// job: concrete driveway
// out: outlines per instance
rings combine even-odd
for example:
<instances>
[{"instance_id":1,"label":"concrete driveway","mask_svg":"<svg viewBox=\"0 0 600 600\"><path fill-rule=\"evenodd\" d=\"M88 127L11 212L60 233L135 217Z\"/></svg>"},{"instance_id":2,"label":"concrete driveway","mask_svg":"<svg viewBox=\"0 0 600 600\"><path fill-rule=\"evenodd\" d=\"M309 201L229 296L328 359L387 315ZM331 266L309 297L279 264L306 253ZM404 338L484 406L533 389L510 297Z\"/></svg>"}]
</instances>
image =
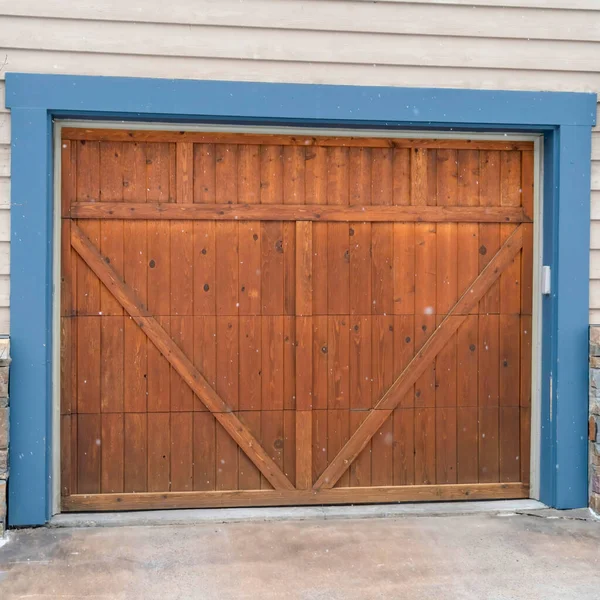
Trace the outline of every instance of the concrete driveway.
<instances>
[{"instance_id":1,"label":"concrete driveway","mask_svg":"<svg viewBox=\"0 0 600 600\"><path fill-rule=\"evenodd\" d=\"M583 513L557 515L534 511L529 514L510 513L349 519L219 523L206 522L188 525L100 527L88 528L44 528L11 532L10 542L0 549L0 597L4 600L66 598L123 599L300 599L304 600L397 599L545 599L598 599L600 595L600 521L579 520Z\"/></svg>"}]
</instances>

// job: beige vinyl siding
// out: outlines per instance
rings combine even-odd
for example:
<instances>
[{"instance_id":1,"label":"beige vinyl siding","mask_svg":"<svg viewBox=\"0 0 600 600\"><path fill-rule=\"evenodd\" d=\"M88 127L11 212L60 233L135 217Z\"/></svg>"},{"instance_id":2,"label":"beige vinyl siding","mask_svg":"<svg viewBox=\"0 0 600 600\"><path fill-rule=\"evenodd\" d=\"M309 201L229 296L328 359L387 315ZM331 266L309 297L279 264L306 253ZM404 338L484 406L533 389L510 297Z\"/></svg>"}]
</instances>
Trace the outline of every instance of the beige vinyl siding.
<instances>
[{"instance_id":1,"label":"beige vinyl siding","mask_svg":"<svg viewBox=\"0 0 600 600\"><path fill-rule=\"evenodd\" d=\"M571 91L600 91L600 0L385 0L211 0L82 0L74 4L63 0L0 0L0 65L5 62L0 79L6 71L150 77L425 87ZM10 161L10 120L4 106L4 84L0 80L0 333L8 332ZM593 138L590 320L600 323L600 128Z\"/></svg>"}]
</instances>

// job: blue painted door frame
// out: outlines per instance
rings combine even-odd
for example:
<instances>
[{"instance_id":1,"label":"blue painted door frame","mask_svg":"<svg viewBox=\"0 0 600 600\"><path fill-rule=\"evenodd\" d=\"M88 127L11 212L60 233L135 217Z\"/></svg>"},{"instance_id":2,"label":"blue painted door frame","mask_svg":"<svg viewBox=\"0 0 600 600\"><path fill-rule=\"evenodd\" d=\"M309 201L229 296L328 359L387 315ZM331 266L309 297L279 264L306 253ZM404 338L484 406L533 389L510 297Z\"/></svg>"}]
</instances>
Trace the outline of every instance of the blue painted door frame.
<instances>
[{"instance_id":1,"label":"blue painted door frame","mask_svg":"<svg viewBox=\"0 0 600 600\"><path fill-rule=\"evenodd\" d=\"M552 266L552 294L542 300L542 415L540 499L548 505L564 508L587 506L587 354L589 262L591 126L595 124L596 98L594 94L311 85L44 75L9 73L6 77L6 104L11 110L12 139L11 188L11 434L8 524L15 526L43 524L50 518L53 482L52 453L52 335L52 300L53 200L52 122L54 118L78 118L243 124L268 124L387 129L402 128L543 133L544 137L544 263Z\"/></svg>"}]
</instances>

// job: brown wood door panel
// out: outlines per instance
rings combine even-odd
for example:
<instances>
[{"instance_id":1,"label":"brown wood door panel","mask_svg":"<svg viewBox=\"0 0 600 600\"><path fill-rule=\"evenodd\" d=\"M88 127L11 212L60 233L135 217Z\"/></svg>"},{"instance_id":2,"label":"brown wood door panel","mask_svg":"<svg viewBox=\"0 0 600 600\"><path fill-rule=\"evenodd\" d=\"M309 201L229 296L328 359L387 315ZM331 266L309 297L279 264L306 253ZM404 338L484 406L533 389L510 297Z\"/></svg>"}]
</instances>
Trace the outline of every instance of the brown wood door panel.
<instances>
[{"instance_id":1,"label":"brown wood door panel","mask_svg":"<svg viewBox=\"0 0 600 600\"><path fill-rule=\"evenodd\" d=\"M528 496L530 435L533 151L530 143L399 140L282 137L152 132L118 132L71 129L63 131L62 172L61 415L63 510L104 510L121 508L302 504Z\"/></svg>"}]
</instances>

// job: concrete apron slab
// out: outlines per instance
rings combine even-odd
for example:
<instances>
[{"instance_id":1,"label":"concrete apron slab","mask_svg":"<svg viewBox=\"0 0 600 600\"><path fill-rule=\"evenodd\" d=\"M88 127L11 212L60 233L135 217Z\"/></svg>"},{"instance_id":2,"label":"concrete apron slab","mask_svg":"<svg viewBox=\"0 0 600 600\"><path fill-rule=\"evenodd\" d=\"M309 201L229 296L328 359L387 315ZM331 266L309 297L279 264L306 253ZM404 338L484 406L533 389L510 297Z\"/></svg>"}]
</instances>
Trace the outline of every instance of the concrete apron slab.
<instances>
[{"instance_id":1,"label":"concrete apron slab","mask_svg":"<svg viewBox=\"0 0 600 600\"><path fill-rule=\"evenodd\" d=\"M421 600L425 599L446 600L598 600L600 523L568 518L553 519L508 512L434 516L422 514L385 519L332 519L265 522L179 524L170 526L39 528L10 531L10 541L0 551L0 599L5 600L63 600L67 599L98 600Z\"/></svg>"},{"instance_id":2,"label":"concrete apron slab","mask_svg":"<svg viewBox=\"0 0 600 600\"><path fill-rule=\"evenodd\" d=\"M500 513L513 514L519 512L547 509L545 505L535 500L499 500L493 501L451 502L401 504L327 506L199 509L103 513L67 513L56 515L50 521L50 527L85 527L190 525L191 524L317 520L369 519L426 516L463 515L482 513Z\"/></svg>"}]
</instances>

